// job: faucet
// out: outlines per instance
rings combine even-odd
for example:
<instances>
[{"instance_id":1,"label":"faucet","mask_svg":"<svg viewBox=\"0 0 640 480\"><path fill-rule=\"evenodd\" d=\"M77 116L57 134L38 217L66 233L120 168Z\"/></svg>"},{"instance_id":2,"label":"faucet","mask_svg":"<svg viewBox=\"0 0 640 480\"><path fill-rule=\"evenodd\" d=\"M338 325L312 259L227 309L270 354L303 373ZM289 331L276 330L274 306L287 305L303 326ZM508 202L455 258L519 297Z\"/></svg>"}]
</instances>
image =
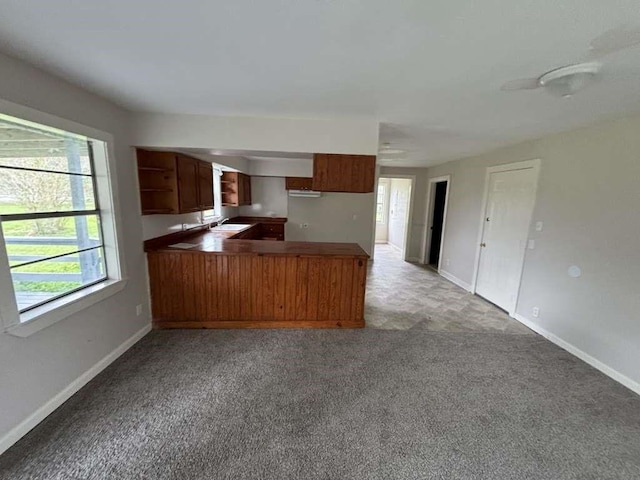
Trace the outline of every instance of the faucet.
<instances>
[{"instance_id":1,"label":"faucet","mask_svg":"<svg viewBox=\"0 0 640 480\"><path fill-rule=\"evenodd\" d=\"M230 219L227 217L226 217L221 220L217 222L217 224L218 226L223 224L224 223Z\"/></svg>"}]
</instances>

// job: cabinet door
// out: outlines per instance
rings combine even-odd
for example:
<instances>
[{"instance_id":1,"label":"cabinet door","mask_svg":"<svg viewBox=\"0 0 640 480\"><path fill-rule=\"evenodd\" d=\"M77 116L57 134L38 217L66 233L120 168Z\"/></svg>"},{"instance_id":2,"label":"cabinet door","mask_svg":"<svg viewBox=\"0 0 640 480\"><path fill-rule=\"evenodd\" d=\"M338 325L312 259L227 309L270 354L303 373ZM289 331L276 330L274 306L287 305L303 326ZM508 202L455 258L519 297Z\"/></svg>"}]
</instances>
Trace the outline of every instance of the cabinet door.
<instances>
[{"instance_id":1,"label":"cabinet door","mask_svg":"<svg viewBox=\"0 0 640 480\"><path fill-rule=\"evenodd\" d=\"M286 177L285 182L285 188L288 190L312 190L313 179L305 177Z\"/></svg>"},{"instance_id":2,"label":"cabinet door","mask_svg":"<svg viewBox=\"0 0 640 480\"><path fill-rule=\"evenodd\" d=\"M198 187L199 200L200 208L203 210L207 210L212 209L214 205L213 186L213 170L212 165L206 162L198 162L198 178L199 182Z\"/></svg>"},{"instance_id":3,"label":"cabinet door","mask_svg":"<svg viewBox=\"0 0 640 480\"><path fill-rule=\"evenodd\" d=\"M200 210L200 205L198 191L198 160L185 156L179 155L177 159L178 182L179 200L180 212L183 213L198 211Z\"/></svg>"},{"instance_id":4,"label":"cabinet door","mask_svg":"<svg viewBox=\"0 0 640 480\"><path fill-rule=\"evenodd\" d=\"M314 154L314 173L312 185L314 190L333 192L368 193L374 191L376 156L360 155L320 154Z\"/></svg>"},{"instance_id":5,"label":"cabinet door","mask_svg":"<svg viewBox=\"0 0 640 480\"><path fill-rule=\"evenodd\" d=\"M252 203L251 186L251 177L247 175L243 175L244 179L244 205L251 205Z\"/></svg>"},{"instance_id":6,"label":"cabinet door","mask_svg":"<svg viewBox=\"0 0 640 480\"><path fill-rule=\"evenodd\" d=\"M376 156L371 156L355 155L351 157L352 163L350 187L350 191L366 193L375 191L375 168Z\"/></svg>"},{"instance_id":7,"label":"cabinet door","mask_svg":"<svg viewBox=\"0 0 640 480\"><path fill-rule=\"evenodd\" d=\"M329 182L330 159L330 155L326 154L315 154L313 164L313 173L312 184L313 190L320 191L329 191L330 181Z\"/></svg>"}]
</instances>

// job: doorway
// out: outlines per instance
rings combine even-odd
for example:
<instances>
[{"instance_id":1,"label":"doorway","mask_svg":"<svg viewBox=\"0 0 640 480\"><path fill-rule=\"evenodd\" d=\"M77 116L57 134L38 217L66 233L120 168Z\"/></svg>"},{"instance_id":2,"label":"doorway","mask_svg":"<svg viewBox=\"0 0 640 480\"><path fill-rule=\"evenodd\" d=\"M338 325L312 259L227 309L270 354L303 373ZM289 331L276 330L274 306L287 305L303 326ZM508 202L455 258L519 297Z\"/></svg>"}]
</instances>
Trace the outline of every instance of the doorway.
<instances>
[{"instance_id":1,"label":"doorway","mask_svg":"<svg viewBox=\"0 0 640 480\"><path fill-rule=\"evenodd\" d=\"M513 315L515 314L525 253L528 243L529 230L535 201L539 166L538 160L487 168L485 196L475 278L475 293L479 295Z\"/></svg>"},{"instance_id":2,"label":"doorway","mask_svg":"<svg viewBox=\"0 0 640 480\"><path fill-rule=\"evenodd\" d=\"M442 261L442 249L445 230L446 217L449 193L450 176L431 178L429 182L427 202L427 232L423 257L423 263L438 271L440 270Z\"/></svg>"},{"instance_id":3,"label":"doorway","mask_svg":"<svg viewBox=\"0 0 640 480\"><path fill-rule=\"evenodd\" d=\"M407 260L408 253L407 248L409 233L410 219L412 207L413 185L413 178L395 177L381 177L378 181L376 197L376 215L375 238L376 246L383 245L388 245L398 252L403 260Z\"/></svg>"}]
</instances>

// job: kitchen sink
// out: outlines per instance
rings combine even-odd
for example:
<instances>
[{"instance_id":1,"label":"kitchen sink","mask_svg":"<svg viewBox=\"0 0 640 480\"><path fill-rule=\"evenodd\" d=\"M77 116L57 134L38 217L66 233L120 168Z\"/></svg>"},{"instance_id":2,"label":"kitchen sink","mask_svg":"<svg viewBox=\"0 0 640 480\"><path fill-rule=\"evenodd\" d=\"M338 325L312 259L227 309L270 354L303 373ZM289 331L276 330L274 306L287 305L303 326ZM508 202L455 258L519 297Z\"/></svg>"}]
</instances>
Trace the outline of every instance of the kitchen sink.
<instances>
[{"instance_id":1,"label":"kitchen sink","mask_svg":"<svg viewBox=\"0 0 640 480\"><path fill-rule=\"evenodd\" d=\"M250 224L225 224L214 227L211 228L211 231L239 231L251 226Z\"/></svg>"}]
</instances>

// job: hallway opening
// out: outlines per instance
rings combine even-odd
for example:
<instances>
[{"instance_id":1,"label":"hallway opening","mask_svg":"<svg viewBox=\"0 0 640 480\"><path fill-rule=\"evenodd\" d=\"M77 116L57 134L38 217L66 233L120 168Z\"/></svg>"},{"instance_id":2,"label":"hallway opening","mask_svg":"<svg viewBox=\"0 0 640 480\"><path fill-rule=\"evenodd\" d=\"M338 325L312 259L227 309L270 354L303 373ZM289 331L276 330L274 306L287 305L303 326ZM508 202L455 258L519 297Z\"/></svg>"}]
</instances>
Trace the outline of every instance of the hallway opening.
<instances>
[{"instance_id":1,"label":"hallway opening","mask_svg":"<svg viewBox=\"0 0 640 480\"><path fill-rule=\"evenodd\" d=\"M387 177L380 177L377 185L375 241L376 245L388 245L399 253L400 258L406 261L408 239L412 206L413 178Z\"/></svg>"}]
</instances>

